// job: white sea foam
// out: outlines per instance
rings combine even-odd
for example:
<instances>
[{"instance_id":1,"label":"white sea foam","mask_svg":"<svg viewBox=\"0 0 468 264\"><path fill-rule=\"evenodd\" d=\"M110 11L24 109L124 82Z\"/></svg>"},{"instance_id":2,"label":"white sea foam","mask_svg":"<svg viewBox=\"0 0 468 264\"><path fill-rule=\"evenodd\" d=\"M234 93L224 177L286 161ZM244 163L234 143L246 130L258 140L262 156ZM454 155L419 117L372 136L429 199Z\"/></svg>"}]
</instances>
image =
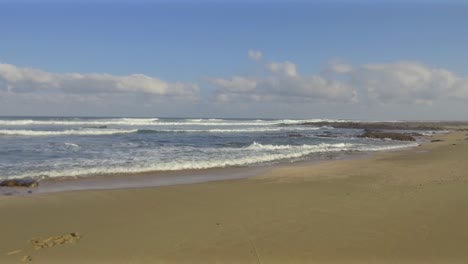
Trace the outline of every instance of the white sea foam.
<instances>
[{"instance_id":1,"label":"white sea foam","mask_svg":"<svg viewBox=\"0 0 468 264\"><path fill-rule=\"evenodd\" d=\"M230 149L225 149L218 152L217 158L211 157L193 157L188 160L181 158L173 161L165 162L146 162L139 164L136 161L133 166L117 166L113 165L88 168L77 168L62 170L38 171L25 173L20 175L16 175L10 178L36 177L39 175L50 177L60 177L69 176L73 177L80 176L105 174L126 173L139 173L153 171L169 171L197 169L220 168L234 166L245 166L253 164L298 158L317 152L326 151L338 151L342 148L333 148L333 144L325 144L306 146L298 146L296 147L288 146L284 148L278 147L277 150L281 150L272 153L264 150L276 148L268 145L263 145L263 152L259 151L258 142L257 144L257 150L246 151L248 148L234 150ZM338 147L343 144L337 144Z\"/></svg>"},{"instance_id":2,"label":"white sea foam","mask_svg":"<svg viewBox=\"0 0 468 264\"><path fill-rule=\"evenodd\" d=\"M17 175L8 175L8 177L13 178L36 177L40 176L55 177L71 177L91 175L123 173L138 173L154 171L169 171L199 169L218 168L236 166L249 166L247 165L286 160L292 160L305 157L313 153L335 152L348 150L365 151L376 151L389 150L417 146L417 143L415 143L381 146L346 143L334 143L336 144L323 143L315 145L279 145L261 144L254 141L251 145L241 148L213 148L203 149L202 154L195 156L190 155L167 161L158 160L157 156L161 157L161 153L170 154L175 149L154 149L147 153L141 157L136 156L132 160L131 165L121 165L121 158L115 157L109 160L102 160L96 163L96 160L79 160L80 168L75 167L76 161L70 164L67 160L60 166L55 166L55 168L64 168L60 170L50 169L36 170L27 172ZM183 153L190 153L194 149L186 146ZM0 175L0 179L6 176ZM179 152L182 150L177 148Z\"/></svg>"},{"instance_id":3,"label":"white sea foam","mask_svg":"<svg viewBox=\"0 0 468 264\"><path fill-rule=\"evenodd\" d=\"M440 134L447 133L450 131L444 130L440 130L436 131L427 131L417 132L423 135L424 136L431 136L436 134Z\"/></svg>"},{"instance_id":4,"label":"white sea foam","mask_svg":"<svg viewBox=\"0 0 468 264\"><path fill-rule=\"evenodd\" d=\"M356 147L356 150L359 151L382 151L399 149L404 148L415 147L419 145L418 143L404 143L406 144L387 145L385 146L363 145Z\"/></svg>"},{"instance_id":5,"label":"white sea foam","mask_svg":"<svg viewBox=\"0 0 468 264\"><path fill-rule=\"evenodd\" d=\"M323 152L333 150L347 150L352 148L355 144L347 143L341 143L331 144L323 143L315 145L271 145L267 144L265 145L255 142L246 148L246 149L258 151L270 150L312 150L318 152Z\"/></svg>"},{"instance_id":6,"label":"white sea foam","mask_svg":"<svg viewBox=\"0 0 468 264\"><path fill-rule=\"evenodd\" d=\"M117 134L134 133L139 130L134 129L130 130L116 129L83 129L81 130L75 130L53 131L47 131L25 130L0 130L0 135L9 136L55 136L76 135L108 135Z\"/></svg>"},{"instance_id":7,"label":"white sea foam","mask_svg":"<svg viewBox=\"0 0 468 264\"><path fill-rule=\"evenodd\" d=\"M73 143L65 142L64 145L68 147L75 148L79 148L79 145Z\"/></svg>"}]
</instances>

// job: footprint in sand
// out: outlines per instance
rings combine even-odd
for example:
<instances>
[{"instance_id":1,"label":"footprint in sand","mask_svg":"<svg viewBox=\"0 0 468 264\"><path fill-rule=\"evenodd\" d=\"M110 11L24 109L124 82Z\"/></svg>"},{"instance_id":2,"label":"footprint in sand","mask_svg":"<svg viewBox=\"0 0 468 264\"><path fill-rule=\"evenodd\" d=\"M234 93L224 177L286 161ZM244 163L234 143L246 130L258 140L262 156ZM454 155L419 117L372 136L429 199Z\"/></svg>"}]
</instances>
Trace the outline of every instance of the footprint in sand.
<instances>
[{"instance_id":1,"label":"footprint in sand","mask_svg":"<svg viewBox=\"0 0 468 264\"><path fill-rule=\"evenodd\" d=\"M43 239L44 238L34 238L27 241L32 245L35 250L38 250L53 247L59 245L67 244L71 244L76 242L82 238L82 236L75 232L67 234L58 236L54 236ZM30 262L34 259L29 255L24 255L21 259L22 262ZM21 248L7 253L7 255L13 255L18 254L24 252ZM25 254L26 253L31 250L26 250Z\"/></svg>"},{"instance_id":2,"label":"footprint in sand","mask_svg":"<svg viewBox=\"0 0 468 264\"><path fill-rule=\"evenodd\" d=\"M77 233L73 232L65 235L57 236L50 237L45 239L39 238L34 238L28 241L34 246L32 247L37 250L56 246L57 245L69 244L74 243L80 239L81 239L81 236Z\"/></svg>"}]
</instances>

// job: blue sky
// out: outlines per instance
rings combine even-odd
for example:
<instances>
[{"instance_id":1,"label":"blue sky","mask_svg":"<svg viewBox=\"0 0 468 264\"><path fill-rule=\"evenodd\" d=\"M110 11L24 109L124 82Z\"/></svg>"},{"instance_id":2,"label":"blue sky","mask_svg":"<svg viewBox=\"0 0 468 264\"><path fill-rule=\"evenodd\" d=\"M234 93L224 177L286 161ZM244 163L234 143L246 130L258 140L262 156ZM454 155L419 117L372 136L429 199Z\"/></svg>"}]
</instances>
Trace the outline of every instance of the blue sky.
<instances>
[{"instance_id":1,"label":"blue sky","mask_svg":"<svg viewBox=\"0 0 468 264\"><path fill-rule=\"evenodd\" d=\"M468 2L458 1L317 1L288 3L282 1L230 2L214 1L206 2L178 1L174 3L163 1L141 1L137 3L98 1L55 1L51 2L29 1L12 2L0 0L0 63L9 65L8 72L19 71L25 77L24 69L34 69L62 80L67 73L102 74L121 77L139 74L170 84L167 88L138 88L140 80L128 79L135 82L126 88L113 79L104 90L110 95L97 100L88 98L93 92L96 76L86 76L91 83L84 93L69 90L70 80L54 89L44 88L45 83L30 79L8 79L5 65L3 78L4 93L0 95L0 115L27 114L120 115L195 116L292 117L325 117L395 119L460 119L468 97L468 89L465 82L468 75ZM407 78L392 84L390 80L400 69L408 71L408 67L415 69L425 78L421 84L408 83ZM197 87L197 91L189 90L190 98L179 98L187 92L168 92L176 83ZM270 67L274 63L293 63L297 74L282 75L281 69ZM351 66L352 72L330 72L330 64ZM238 86L246 83L233 81L236 76L254 82L250 90ZM388 91L403 86L406 92L416 86L414 91L388 95ZM386 75L371 69L365 65L384 65ZM329 92L336 81L350 87ZM248 58L248 50L261 52L261 59ZM437 72L438 68L450 72L451 78ZM96 86L95 93L102 97L104 88ZM344 100L336 94L341 92L351 100ZM117 94L112 91L112 84L120 87ZM327 85L322 80L310 81L313 76L323 78ZM297 100L292 97L306 97L311 100ZM356 92L356 98L352 98L348 90ZM370 84L379 86L380 94ZM0 70L0 93L3 75ZM88 110L79 109L84 103ZM61 100L50 101L51 96ZM376 84L376 80L387 83ZM405 116L409 110L413 115ZM397 98L403 96L415 98Z\"/></svg>"}]
</instances>

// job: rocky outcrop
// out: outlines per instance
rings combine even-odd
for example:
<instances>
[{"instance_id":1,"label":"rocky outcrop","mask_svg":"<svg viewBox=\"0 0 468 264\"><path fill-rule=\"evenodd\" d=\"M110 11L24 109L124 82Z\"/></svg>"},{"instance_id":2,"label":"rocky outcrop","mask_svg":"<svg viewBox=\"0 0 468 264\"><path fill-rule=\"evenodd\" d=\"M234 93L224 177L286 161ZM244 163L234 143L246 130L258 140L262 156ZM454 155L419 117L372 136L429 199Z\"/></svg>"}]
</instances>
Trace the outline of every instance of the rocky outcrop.
<instances>
[{"instance_id":1,"label":"rocky outcrop","mask_svg":"<svg viewBox=\"0 0 468 264\"><path fill-rule=\"evenodd\" d=\"M4 180L0 182L0 187L22 187L33 188L38 187L39 183L37 180L32 179L28 178L29 179L10 179Z\"/></svg>"},{"instance_id":2,"label":"rocky outcrop","mask_svg":"<svg viewBox=\"0 0 468 264\"><path fill-rule=\"evenodd\" d=\"M306 122L301 124L302 125L312 126L317 127L327 127L340 128L355 129L378 130L439 130L444 129L444 126L448 123L428 122Z\"/></svg>"},{"instance_id":3,"label":"rocky outcrop","mask_svg":"<svg viewBox=\"0 0 468 264\"><path fill-rule=\"evenodd\" d=\"M376 131L374 131L366 130L363 134L358 137L366 138L385 139L397 140L402 141L415 141L416 139L412 136L407 134L390 132Z\"/></svg>"}]
</instances>

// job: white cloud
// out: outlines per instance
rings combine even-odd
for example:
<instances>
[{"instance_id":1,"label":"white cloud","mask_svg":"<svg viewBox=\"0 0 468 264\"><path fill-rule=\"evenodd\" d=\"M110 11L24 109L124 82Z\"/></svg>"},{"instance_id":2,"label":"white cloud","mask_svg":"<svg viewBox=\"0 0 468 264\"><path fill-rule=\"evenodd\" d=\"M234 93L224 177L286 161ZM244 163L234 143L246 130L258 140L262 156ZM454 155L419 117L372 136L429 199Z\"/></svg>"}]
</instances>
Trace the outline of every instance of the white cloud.
<instances>
[{"instance_id":1,"label":"white cloud","mask_svg":"<svg viewBox=\"0 0 468 264\"><path fill-rule=\"evenodd\" d=\"M254 101L289 101L293 100L331 102L360 102L364 107L372 102L383 104L409 104L430 106L439 100L468 100L468 79L459 76L445 69L431 67L421 63L404 61L392 63L353 65L337 61L329 63L323 74L302 75L298 73L296 65L288 60L284 62L270 62L263 65L271 74L264 77L248 77L237 76L230 79L214 78L209 81L217 87L216 98L225 101L230 101L250 99Z\"/></svg>"},{"instance_id":2,"label":"white cloud","mask_svg":"<svg viewBox=\"0 0 468 264\"><path fill-rule=\"evenodd\" d=\"M219 101L224 102L240 100L267 101L282 101L286 102L293 101L329 101L352 102L357 102L357 93L352 87L345 83L317 75L299 75L295 64L289 61L283 62L269 62L263 65L272 75L260 78L236 76L229 79L221 78L214 78L208 79L210 83L217 87L215 98Z\"/></svg>"},{"instance_id":3,"label":"white cloud","mask_svg":"<svg viewBox=\"0 0 468 264\"><path fill-rule=\"evenodd\" d=\"M468 80L457 75L445 69L437 68L433 68L417 62L403 62L384 64L368 64L357 67L354 70L344 73L350 77L353 86L361 88L361 93L372 99L385 103L411 103L431 105L434 100L452 98L464 99L468 98Z\"/></svg>"},{"instance_id":4,"label":"white cloud","mask_svg":"<svg viewBox=\"0 0 468 264\"><path fill-rule=\"evenodd\" d=\"M218 88L216 94L216 98L220 101L224 102L242 99L249 99L255 101L289 101L293 100L306 101L317 101L321 100L330 101L353 102L357 101L356 93L352 88L341 82L326 79L322 77L313 75L314 76L272 76L265 78L254 79L236 76L231 79L214 78L209 81Z\"/></svg>"},{"instance_id":5,"label":"white cloud","mask_svg":"<svg viewBox=\"0 0 468 264\"><path fill-rule=\"evenodd\" d=\"M136 74L121 76L97 73L63 73L65 74L51 73L36 69L19 67L9 64L0 64L0 89L11 94L20 93L44 93L83 94L106 94L129 93L136 93L145 94L151 96L159 96L182 97L193 98L197 96L199 92L199 87L195 84L176 82L170 83L157 78L148 76L141 74Z\"/></svg>"},{"instance_id":6,"label":"white cloud","mask_svg":"<svg viewBox=\"0 0 468 264\"><path fill-rule=\"evenodd\" d=\"M262 57L262 52L257 50L250 49L249 51L248 49L248 55L249 59L256 60L254 61L259 61Z\"/></svg>"},{"instance_id":7,"label":"white cloud","mask_svg":"<svg viewBox=\"0 0 468 264\"><path fill-rule=\"evenodd\" d=\"M209 89L201 93L198 85L193 83L169 82L153 77L141 74L123 75L123 76L100 73L53 73L41 70L0 63L0 112L7 114L35 114L35 108L45 110L41 114L68 113L92 114L97 113L111 115L115 111L124 115L128 112L161 115L244 115L284 116L300 114L304 116L317 114L344 117L353 115L358 118L366 116L400 118L417 118L421 116L447 118L448 113L463 112L468 99L468 79L446 69L429 66L423 63L403 61L390 63L350 64L334 60L316 73L302 73L296 64L290 61L277 62L273 61L267 62L261 61L261 52L258 63L264 71L253 71L259 75L234 75L230 77L214 77L206 80L216 88L211 94Z\"/></svg>"},{"instance_id":8,"label":"white cloud","mask_svg":"<svg viewBox=\"0 0 468 264\"><path fill-rule=\"evenodd\" d=\"M337 61L331 61L328 66L328 70L330 70L333 72L341 74L353 72L353 66L346 63L341 62Z\"/></svg>"},{"instance_id":9,"label":"white cloud","mask_svg":"<svg viewBox=\"0 0 468 264\"><path fill-rule=\"evenodd\" d=\"M296 65L294 63L287 61L283 62L271 62L266 64L267 69L271 71L272 73L277 74L284 75L288 77L296 77L297 75Z\"/></svg>"},{"instance_id":10,"label":"white cloud","mask_svg":"<svg viewBox=\"0 0 468 264\"><path fill-rule=\"evenodd\" d=\"M255 80L243 77L236 76L231 79L215 78L209 79L210 82L215 85L219 87L223 87L226 92L235 93L253 92L257 86L257 81Z\"/></svg>"}]
</instances>

